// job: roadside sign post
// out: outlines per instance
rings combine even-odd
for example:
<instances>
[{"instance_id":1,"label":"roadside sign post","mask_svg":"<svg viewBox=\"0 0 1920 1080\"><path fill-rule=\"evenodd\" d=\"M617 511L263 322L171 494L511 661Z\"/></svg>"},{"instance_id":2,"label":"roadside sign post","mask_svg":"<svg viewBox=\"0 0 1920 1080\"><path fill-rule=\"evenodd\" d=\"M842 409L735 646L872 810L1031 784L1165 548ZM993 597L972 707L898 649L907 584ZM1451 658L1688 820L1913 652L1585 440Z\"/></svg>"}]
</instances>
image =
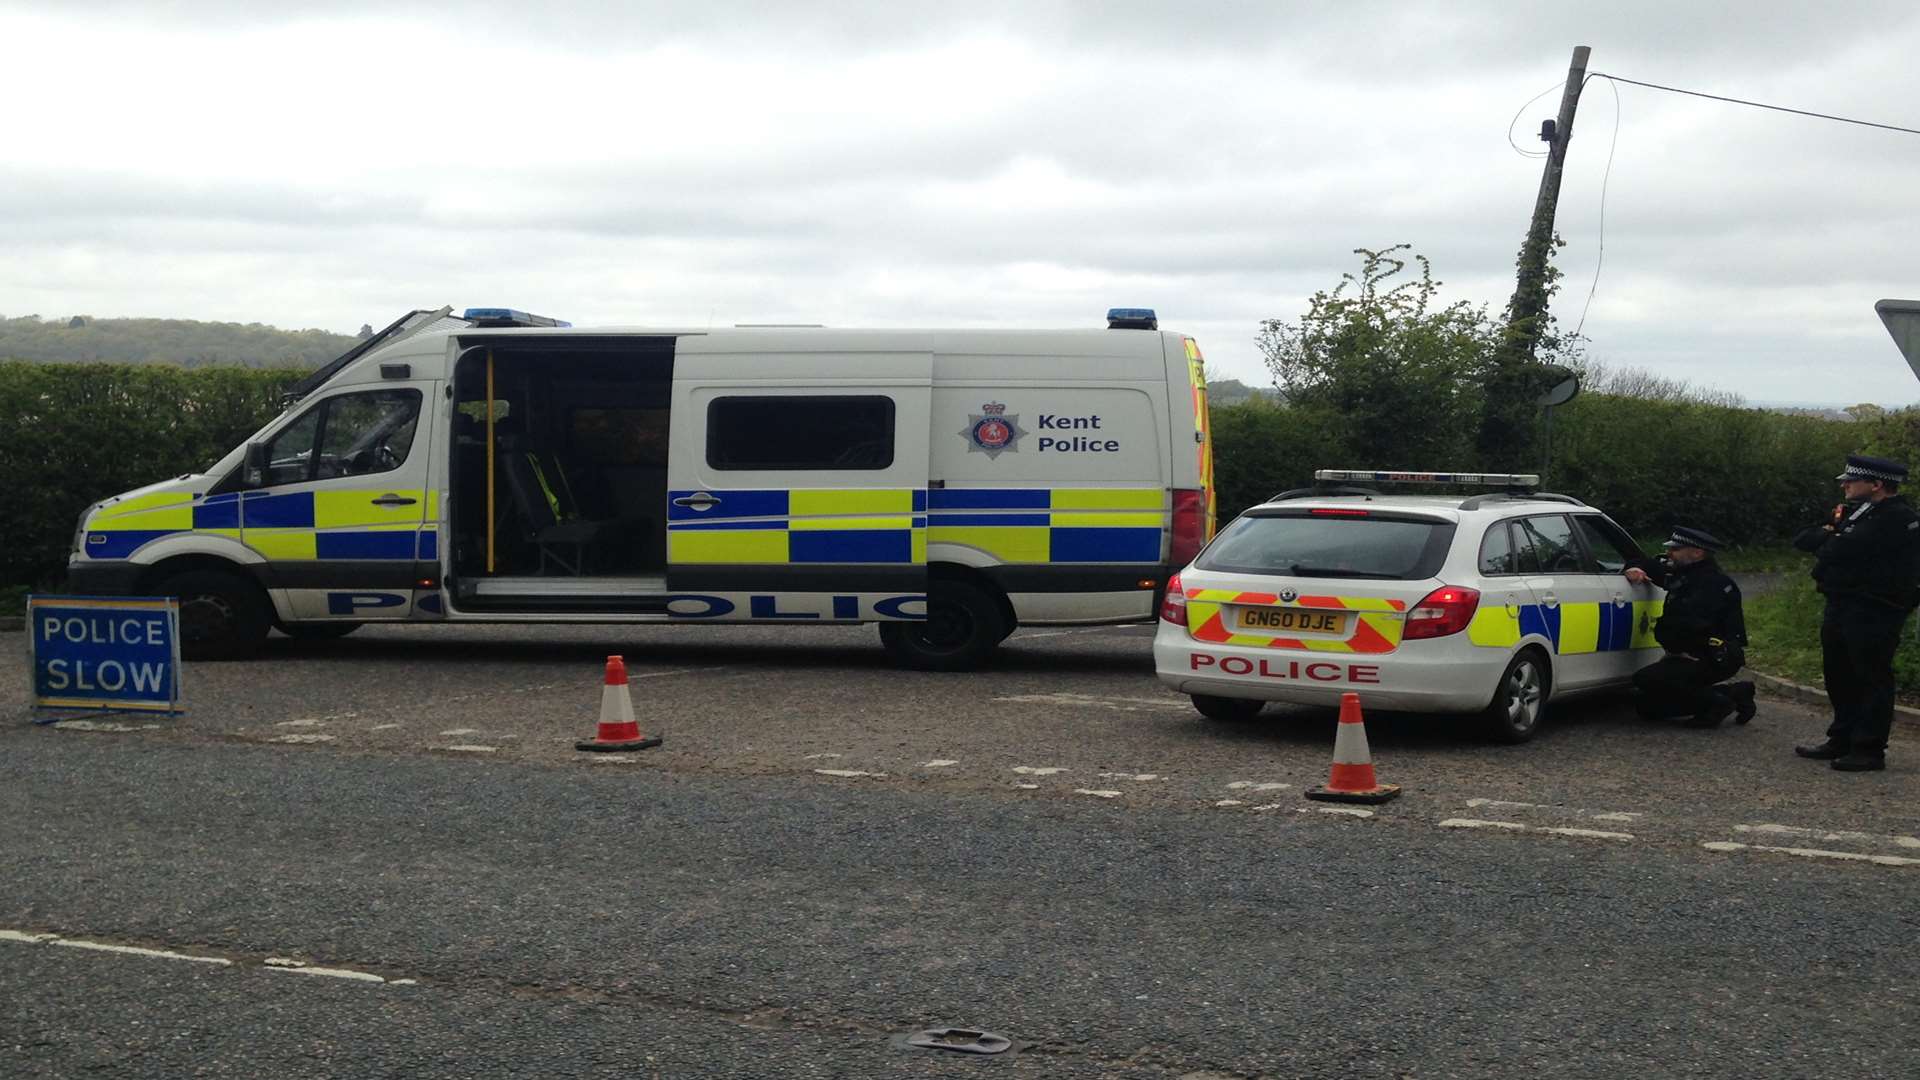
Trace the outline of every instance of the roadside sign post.
<instances>
[{"instance_id":1,"label":"roadside sign post","mask_svg":"<svg viewBox=\"0 0 1920 1080\"><path fill-rule=\"evenodd\" d=\"M181 713L178 600L171 598L144 597L130 598L28 596L27 626L35 710L78 710L89 712ZM63 717L48 715L37 722L48 723Z\"/></svg>"},{"instance_id":2,"label":"roadside sign post","mask_svg":"<svg viewBox=\"0 0 1920 1080\"><path fill-rule=\"evenodd\" d=\"M1920 378L1920 300L1883 299L1875 303L1875 310L1915 374Z\"/></svg>"}]
</instances>

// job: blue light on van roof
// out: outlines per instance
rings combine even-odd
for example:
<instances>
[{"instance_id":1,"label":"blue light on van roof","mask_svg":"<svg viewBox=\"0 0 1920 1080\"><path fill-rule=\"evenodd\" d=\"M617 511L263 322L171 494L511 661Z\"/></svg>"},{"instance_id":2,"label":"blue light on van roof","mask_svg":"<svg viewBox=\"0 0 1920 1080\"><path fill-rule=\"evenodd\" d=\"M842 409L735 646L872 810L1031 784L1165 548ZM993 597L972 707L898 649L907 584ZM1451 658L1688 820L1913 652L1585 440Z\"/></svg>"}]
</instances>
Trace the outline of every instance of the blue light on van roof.
<instances>
[{"instance_id":1,"label":"blue light on van roof","mask_svg":"<svg viewBox=\"0 0 1920 1080\"><path fill-rule=\"evenodd\" d=\"M1112 308L1107 313L1108 327L1112 329L1125 328L1136 329L1157 330L1157 317L1154 309L1140 308Z\"/></svg>"},{"instance_id":2,"label":"blue light on van roof","mask_svg":"<svg viewBox=\"0 0 1920 1080\"><path fill-rule=\"evenodd\" d=\"M482 326L570 327L570 322L531 314L513 309L495 308L469 308L462 314L464 319Z\"/></svg>"}]
</instances>

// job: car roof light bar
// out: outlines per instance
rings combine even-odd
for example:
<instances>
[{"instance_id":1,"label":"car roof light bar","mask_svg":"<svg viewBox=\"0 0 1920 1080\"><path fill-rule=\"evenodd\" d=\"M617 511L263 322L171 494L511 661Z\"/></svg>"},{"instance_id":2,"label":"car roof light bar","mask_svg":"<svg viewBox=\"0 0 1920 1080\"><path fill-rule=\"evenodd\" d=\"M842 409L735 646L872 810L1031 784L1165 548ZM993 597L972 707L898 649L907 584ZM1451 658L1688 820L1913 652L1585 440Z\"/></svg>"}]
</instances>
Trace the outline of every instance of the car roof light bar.
<instances>
[{"instance_id":1,"label":"car roof light bar","mask_svg":"<svg viewBox=\"0 0 1920 1080\"><path fill-rule=\"evenodd\" d=\"M1315 470L1313 477L1317 482L1349 481L1446 484L1516 488L1534 487L1540 483L1540 476L1534 474L1394 471L1354 470Z\"/></svg>"}]
</instances>

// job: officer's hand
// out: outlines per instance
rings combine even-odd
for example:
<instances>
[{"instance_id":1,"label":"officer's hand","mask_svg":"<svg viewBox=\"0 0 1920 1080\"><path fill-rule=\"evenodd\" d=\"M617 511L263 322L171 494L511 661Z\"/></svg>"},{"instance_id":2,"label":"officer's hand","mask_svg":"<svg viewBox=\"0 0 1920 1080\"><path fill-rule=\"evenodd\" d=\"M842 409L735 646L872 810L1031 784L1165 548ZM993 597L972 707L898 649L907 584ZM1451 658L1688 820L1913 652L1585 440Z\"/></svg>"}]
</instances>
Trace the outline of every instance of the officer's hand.
<instances>
[{"instance_id":1,"label":"officer's hand","mask_svg":"<svg viewBox=\"0 0 1920 1080\"><path fill-rule=\"evenodd\" d=\"M1638 567L1631 567L1624 570L1624 575L1629 582L1635 584L1646 584L1651 580L1649 576L1645 571Z\"/></svg>"},{"instance_id":2,"label":"officer's hand","mask_svg":"<svg viewBox=\"0 0 1920 1080\"><path fill-rule=\"evenodd\" d=\"M1848 512L1848 508L1847 504L1843 503L1835 506L1832 511L1830 527L1836 526L1844 520Z\"/></svg>"}]
</instances>

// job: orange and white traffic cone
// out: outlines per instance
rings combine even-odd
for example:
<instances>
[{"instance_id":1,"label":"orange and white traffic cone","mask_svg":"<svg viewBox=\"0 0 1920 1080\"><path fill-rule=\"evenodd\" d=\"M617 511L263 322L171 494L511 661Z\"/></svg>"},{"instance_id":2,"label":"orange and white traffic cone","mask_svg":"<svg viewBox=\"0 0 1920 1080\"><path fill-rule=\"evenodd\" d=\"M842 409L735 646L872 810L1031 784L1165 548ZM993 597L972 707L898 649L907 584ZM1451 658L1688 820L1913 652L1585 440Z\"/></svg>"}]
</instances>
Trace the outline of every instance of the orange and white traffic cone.
<instances>
[{"instance_id":1,"label":"orange and white traffic cone","mask_svg":"<svg viewBox=\"0 0 1920 1080\"><path fill-rule=\"evenodd\" d=\"M634 751L661 745L663 740L660 736L648 737L644 736L636 719L629 692L623 656L611 656L607 658L600 716L596 739L576 742L576 749L586 751Z\"/></svg>"},{"instance_id":2,"label":"orange and white traffic cone","mask_svg":"<svg viewBox=\"0 0 1920 1080\"><path fill-rule=\"evenodd\" d=\"M1378 783L1372 763L1357 693L1342 694L1339 720L1329 783L1305 792L1307 798L1316 800L1373 804L1383 803L1400 795L1400 786Z\"/></svg>"}]
</instances>

